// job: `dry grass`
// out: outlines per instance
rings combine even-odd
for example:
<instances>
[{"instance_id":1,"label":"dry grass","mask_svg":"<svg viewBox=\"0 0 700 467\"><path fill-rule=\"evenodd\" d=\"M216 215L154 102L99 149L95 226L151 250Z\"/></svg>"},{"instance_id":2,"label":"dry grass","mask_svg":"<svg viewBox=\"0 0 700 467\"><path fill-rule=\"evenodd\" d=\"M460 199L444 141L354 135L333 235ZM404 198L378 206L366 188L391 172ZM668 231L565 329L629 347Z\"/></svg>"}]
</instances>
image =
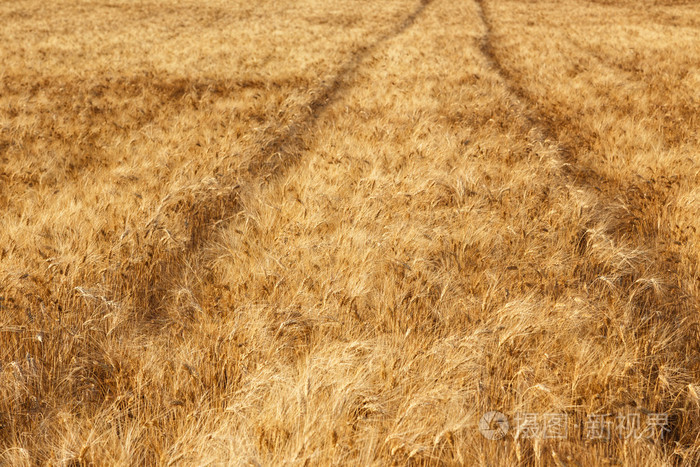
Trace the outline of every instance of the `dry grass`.
<instances>
[{"instance_id":1,"label":"dry grass","mask_svg":"<svg viewBox=\"0 0 700 467\"><path fill-rule=\"evenodd\" d=\"M29 0L0 4L0 211L0 464L248 464L687 465L700 463L700 230L699 100L700 8L693 2L573 1L353 1L343 5L318 0L243 2L204 1L104 2ZM570 432L565 440L524 438L512 431L502 440L484 439L476 425L487 410L500 410L512 419L519 413L566 413ZM668 430L662 438L590 440L584 427L590 414L668 413Z\"/></svg>"}]
</instances>

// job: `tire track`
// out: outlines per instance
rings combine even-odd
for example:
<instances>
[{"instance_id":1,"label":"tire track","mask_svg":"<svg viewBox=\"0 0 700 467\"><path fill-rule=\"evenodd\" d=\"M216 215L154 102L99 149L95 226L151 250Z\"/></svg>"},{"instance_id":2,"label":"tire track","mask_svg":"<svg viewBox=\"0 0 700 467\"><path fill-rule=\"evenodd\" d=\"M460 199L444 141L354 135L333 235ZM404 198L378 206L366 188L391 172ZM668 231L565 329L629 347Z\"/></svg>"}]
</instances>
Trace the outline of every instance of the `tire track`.
<instances>
[{"instance_id":1,"label":"tire track","mask_svg":"<svg viewBox=\"0 0 700 467\"><path fill-rule=\"evenodd\" d=\"M502 78L503 84L510 94L516 98L525 119L535 132L537 141L542 142L554 142L564 163L563 171L566 176L579 185L591 187L600 190L599 186L607 184L607 180L593 168L583 166L577 161L572 148L562 143L556 136L556 122L542 112L538 110L537 102L531 98L526 90L510 72L502 64L498 58L493 45L493 31L491 22L488 17L483 0L475 0L478 10L478 15L484 27L485 31L480 41L480 49L490 67Z\"/></svg>"},{"instance_id":2,"label":"tire track","mask_svg":"<svg viewBox=\"0 0 700 467\"><path fill-rule=\"evenodd\" d=\"M311 133L326 108L336 101L352 83L354 76L364 61L386 42L399 35L412 26L427 7L431 4L433 0L421 0L417 7L400 22L382 34L370 44L357 49L331 80L312 93L316 96L306 105L300 118L283 128L258 151L259 156L245 170L242 179L235 176L224 177L220 185L225 188L193 195L175 207L175 215L186 218L189 226L189 240L184 248L171 249L164 252L159 242L152 242L145 248L147 260L126 265L115 272L111 279L113 294L118 297L134 297L133 307L146 322L157 322L164 318L160 314L172 301L167 292L183 278L186 272L201 269L203 258L201 253L204 247L223 226L241 208L239 196L241 188L257 181L269 183L281 177L300 162L305 143L304 138ZM150 238L159 227L157 220L148 226L144 238Z\"/></svg>"},{"instance_id":3,"label":"tire track","mask_svg":"<svg viewBox=\"0 0 700 467\"><path fill-rule=\"evenodd\" d=\"M639 183L632 182L626 185L603 174L595 167L581 160L576 149L562 142L557 135L557 128L563 126L575 130L576 148L587 148L593 135L588 135L579 125L565 117L548 114L547 109L541 110L541 104L528 93L525 84L502 65L493 43L492 26L484 0L476 0L479 10L479 14L486 32L482 38L480 47L489 64L501 77L506 88L516 99L526 120L534 131L538 141L542 143L554 143L563 162L563 174L565 181L594 195L597 202L595 209L602 214L595 217L599 222L606 218L605 214L616 214L618 218L614 226L605 230L619 243L633 242L635 247L648 251L653 251L653 240L667 234L662 232L656 218L648 218L650 204L655 203L666 204L672 195L672 184L660 182L655 185L643 182ZM624 205L627 214L622 213L619 204ZM644 225L648 230L640 228L640 224Z\"/></svg>"},{"instance_id":4,"label":"tire track","mask_svg":"<svg viewBox=\"0 0 700 467\"><path fill-rule=\"evenodd\" d=\"M478 7L478 14L484 26L485 32L481 39L480 49L490 66L501 78L508 92L516 98L523 116L535 133L535 139L541 143L553 143L563 163L562 174L568 182L595 195L599 202L595 208L599 213L599 221L612 216L618 219L613 229L606 229L619 241L626 241L639 232L640 218L629 213L642 213L648 210L648 200L654 200L662 204L667 202L672 187L662 179L659 186L652 185L647 181L621 186L618 180L614 180L602 173L594 166L581 160L577 152L583 148L590 148L591 135L587 134L581 126L568 117L549 113L529 93L524 83L501 63L493 43L493 29L484 0L474 0ZM574 128L574 141L570 144L564 143L556 134L559 127ZM649 219L644 224L652 228L651 232L643 235L645 245L651 244L652 237L659 237L656 219ZM580 253L585 253L585 245L588 241L588 234L582 231L580 244L584 247ZM621 210L620 205L628 207ZM672 261L677 262L675 257Z\"/></svg>"},{"instance_id":5,"label":"tire track","mask_svg":"<svg viewBox=\"0 0 700 467\"><path fill-rule=\"evenodd\" d=\"M693 374L698 374L700 367L687 359L687 354L699 352L697 324L698 300L680 281L682 262L677 253L663 246L674 242L673 232L664 226L656 213L659 207L671 204L676 194L675 184L663 179L639 182L628 178L612 179L582 160L578 151L587 149L595 135L588 134L581 125L564 115L553 114L527 92L527 84L503 65L494 42L493 26L485 0L475 0L485 32L481 39L480 48L490 67L501 77L505 87L515 98L537 141L542 143L553 142L564 164L561 183L583 190L593 196L596 202L589 231L602 226L606 235L617 245L626 245L635 250L644 252L645 260L634 267L631 273L618 279L612 297L631 306L637 330L633 332L633 338L653 342L671 327L677 336L664 353ZM669 423L670 433L663 440L666 445L677 443L691 444L697 430L687 433L680 427L688 422L678 393L671 402L658 407L670 415ZM592 263L588 272L579 271L581 283L589 299L603 303L606 296L589 291L589 287L606 272ZM648 355L645 370L652 385L658 380L661 365L654 356ZM639 285L649 277L668 279L664 290L643 290ZM575 146L568 146L557 137L559 127L573 129ZM581 232L576 254L585 256L589 247L589 233Z\"/></svg>"}]
</instances>

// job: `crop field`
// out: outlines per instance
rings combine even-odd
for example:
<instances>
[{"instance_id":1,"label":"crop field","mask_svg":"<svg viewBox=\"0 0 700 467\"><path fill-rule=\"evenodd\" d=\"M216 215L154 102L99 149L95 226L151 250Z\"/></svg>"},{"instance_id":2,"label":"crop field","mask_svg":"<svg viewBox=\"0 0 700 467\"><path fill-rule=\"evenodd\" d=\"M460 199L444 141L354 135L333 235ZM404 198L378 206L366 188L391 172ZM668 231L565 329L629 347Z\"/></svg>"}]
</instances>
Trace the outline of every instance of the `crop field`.
<instances>
[{"instance_id":1,"label":"crop field","mask_svg":"<svg viewBox=\"0 0 700 467\"><path fill-rule=\"evenodd\" d=\"M699 1L603 0L278 0L4 0L0 2L0 465L383 465L692 466L700 464L700 5Z\"/></svg>"}]
</instances>

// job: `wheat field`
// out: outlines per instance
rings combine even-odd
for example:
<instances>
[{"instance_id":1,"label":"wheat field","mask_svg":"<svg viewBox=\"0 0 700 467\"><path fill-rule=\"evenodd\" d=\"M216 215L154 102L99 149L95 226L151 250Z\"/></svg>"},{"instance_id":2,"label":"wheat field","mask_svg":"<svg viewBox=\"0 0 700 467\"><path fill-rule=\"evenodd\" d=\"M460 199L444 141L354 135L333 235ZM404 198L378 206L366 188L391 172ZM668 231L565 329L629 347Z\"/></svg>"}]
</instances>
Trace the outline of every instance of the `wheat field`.
<instances>
[{"instance_id":1,"label":"wheat field","mask_svg":"<svg viewBox=\"0 0 700 467\"><path fill-rule=\"evenodd\" d=\"M382 465L692 466L700 464L700 3L688 0L400 0L374 1L268 0L16 0L0 4L0 465ZM492 410L506 416L507 429L486 419Z\"/></svg>"}]
</instances>

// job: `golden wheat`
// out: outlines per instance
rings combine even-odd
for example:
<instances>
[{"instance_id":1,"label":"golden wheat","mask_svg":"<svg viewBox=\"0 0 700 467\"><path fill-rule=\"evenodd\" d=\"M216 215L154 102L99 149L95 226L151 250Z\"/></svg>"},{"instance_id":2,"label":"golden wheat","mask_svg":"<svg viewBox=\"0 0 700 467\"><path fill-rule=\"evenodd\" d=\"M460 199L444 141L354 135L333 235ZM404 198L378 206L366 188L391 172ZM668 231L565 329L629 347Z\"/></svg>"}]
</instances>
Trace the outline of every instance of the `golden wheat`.
<instances>
[{"instance_id":1,"label":"golden wheat","mask_svg":"<svg viewBox=\"0 0 700 467\"><path fill-rule=\"evenodd\" d=\"M700 6L684 1L397 0L382 2L167 0L102 2L25 0L0 6L0 211L0 464L152 464L551 465L696 465L700 462L699 165ZM648 437L591 436L591 416L664 416L663 430ZM565 417L566 436L535 435L511 426L524 415ZM490 410L504 413L512 424L503 440L484 437L479 419Z\"/></svg>"}]
</instances>

